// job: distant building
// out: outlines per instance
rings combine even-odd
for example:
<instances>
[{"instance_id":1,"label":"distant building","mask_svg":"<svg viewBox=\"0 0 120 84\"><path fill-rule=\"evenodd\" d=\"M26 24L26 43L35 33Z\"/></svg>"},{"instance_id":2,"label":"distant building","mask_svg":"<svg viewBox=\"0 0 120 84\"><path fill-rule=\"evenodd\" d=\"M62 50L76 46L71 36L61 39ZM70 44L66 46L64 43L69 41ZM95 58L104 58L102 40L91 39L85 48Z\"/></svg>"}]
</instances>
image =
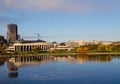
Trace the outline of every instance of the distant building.
<instances>
[{"instance_id":1,"label":"distant building","mask_svg":"<svg viewBox=\"0 0 120 84\"><path fill-rule=\"evenodd\" d=\"M57 44L58 43L53 43L54 47L51 47L50 50L52 52L58 50L58 51L61 50L69 51L73 49L74 48L67 45L66 46L66 42L65 45Z\"/></svg>"},{"instance_id":2,"label":"distant building","mask_svg":"<svg viewBox=\"0 0 120 84\"><path fill-rule=\"evenodd\" d=\"M79 40L78 43L79 41L79 46L92 45L96 45L102 43L100 41L94 40L89 41L83 40Z\"/></svg>"},{"instance_id":3,"label":"distant building","mask_svg":"<svg viewBox=\"0 0 120 84\"><path fill-rule=\"evenodd\" d=\"M113 44L111 45L120 45L120 41L115 41L111 43Z\"/></svg>"},{"instance_id":4,"label":"distant building","mask_svg":"<svg viewBox=\"0 0 120 84\"><path fill-rule=\"evenodd\" d=\"M52 52L56 50L62 50L69 51L73 49L73 48L67 46L63 46L57 45L59 46L52 48L54 47L50 48L51 53Z\"/></svg>"},{"instance_id":5,"label":"distant building","mask_svg":"<svg viewBox=\"0 0 120 84\"><path fill-rule=\"evenodd\" d=\"M4 42L4 37L2 36L0 36L0 44Z\"/></svg>"},{"instance_id":6,"label":"distant building","mask_svg":"<svg viewBox=\"0 0 120 84\"><path fill-rule=\"evenodd\" d=\"M10 43L14 43L17 39L18 41L18 29L16 24L8 24L7 27L7 42Z\"/></svg>"},{"instance_id":7,"label":"distant building","mask_svg":"<svg viewBox=\"0 0 120 84\"><path fill-rule=\"evenodd\" d=\"M102 41L102 43L100 44L105 45L110 45L114 42L110 41Z\"/></svg>"},{"instance_id":8,"label":"distant building","mask_svg":"<svg viewBox=\"0 0 120 84\"><path fill-rule=\"evenodd\" d=\"M0 36L0 46L6 45L6 39L5 41L4 36Z\"/></svg>"},{"instance_id":9,"label":"distant building","mask_svg":"<svg viewBox=\"0 0 120 84\"><path fill-rule=\"evenodd\" d=\"M96 44L96 45L101 43L101 41L94 40L90 41L83 40L73 41L75 40L71 40L67 41L66 45L70 47L76 47L88 45L92 45Z\"/></svg>"},{"instance_id":10,"label":"distant building","mask_svg":"<svg viewBox=\"0 0 120 84\"><path fill-rule=\"evenodd\" d=\"M28 41L22 40L24 41L19 41L15 43L14 43L13 47L14 45L15 52L31 52L34 48L39 47L40 47L42 51L47 51L52 47L54 47L53 43L49 43L45 41L40 40L34 41Z\"/></svg>"},{"instance_id":11,"label":"distant building","mask_svg":"<svg viewBox=\"0 0 120 84\"><path fill-rule=\"evenodd\" d=\"M17 40L21 40L20 35L17 35Z\"/></svg>"},{"instance_id":12,"label":"distant building","mask_svg":"<svg viewBox=\"0 0 120 84\"><path fill-rule=\"evenodd\" d=\"M74 47L79 47L79 42L72 40L70 40L66 42L66 45L73 48Z\"/></svg>"}]
</instances>

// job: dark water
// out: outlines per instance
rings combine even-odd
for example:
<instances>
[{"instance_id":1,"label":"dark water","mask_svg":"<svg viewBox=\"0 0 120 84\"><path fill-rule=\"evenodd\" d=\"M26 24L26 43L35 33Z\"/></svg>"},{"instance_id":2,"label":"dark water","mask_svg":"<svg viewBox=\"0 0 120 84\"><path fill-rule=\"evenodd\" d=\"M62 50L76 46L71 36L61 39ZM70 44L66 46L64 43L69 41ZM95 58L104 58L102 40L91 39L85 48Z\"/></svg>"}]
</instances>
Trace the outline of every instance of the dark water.
<instances>
[{"instance_id":1,"label":"dark water","mask_svg":"<svg viewBox=\"0 0 120 84\"><path fill-rule=\"evenodd\" d=\"M120 56L88 56L84 55L82 56L41 56L33 57L35 56L26 57L22 57L4 58L0 58L0 84L41 84L120 84Z\"/></svg>"}]
</instances>

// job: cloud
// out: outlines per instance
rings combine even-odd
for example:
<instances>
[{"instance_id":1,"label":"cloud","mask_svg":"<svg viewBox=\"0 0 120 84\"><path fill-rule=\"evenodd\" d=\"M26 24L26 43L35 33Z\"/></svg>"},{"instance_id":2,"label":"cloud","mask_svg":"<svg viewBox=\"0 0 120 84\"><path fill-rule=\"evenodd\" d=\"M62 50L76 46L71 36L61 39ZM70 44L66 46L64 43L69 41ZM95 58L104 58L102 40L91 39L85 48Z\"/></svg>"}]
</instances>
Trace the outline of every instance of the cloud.
<instances>
[{"instance_id":1,"label":"cloud","mask_svg":"<svg viewBox=\"0 0 120 84\"><path fill-rule=\"evenodd\" d=\"M0 0L0 23L12 22L21 21L26 19L26 15L25 18L23 12L25 12L25 13L29 11L56 11L61 12L78 13L83 13L83 14L87 12L87 13L92 11L93 13L93 11L97 12L95 11L105 12L110 11L110 12L114 10L120 9L119 3L120 5L120 0ZM10 16L12 15L13 17Z\"/></svg>"},{"instance_id":2,"label":"cloud","mask_svg":"<svg viewBox=\"0 0 120 84\"><path fill-rule=\"evenodd\" d=\"M104 11L109 10L113 10L119 8L120 8L119 3L120 5L120 1L118 0L0 0L0 10L20 10L18 11L23 10L31 10L46 11L61 11L76 12L92 11L97 10Z\"/></svg>"}]
</instances>

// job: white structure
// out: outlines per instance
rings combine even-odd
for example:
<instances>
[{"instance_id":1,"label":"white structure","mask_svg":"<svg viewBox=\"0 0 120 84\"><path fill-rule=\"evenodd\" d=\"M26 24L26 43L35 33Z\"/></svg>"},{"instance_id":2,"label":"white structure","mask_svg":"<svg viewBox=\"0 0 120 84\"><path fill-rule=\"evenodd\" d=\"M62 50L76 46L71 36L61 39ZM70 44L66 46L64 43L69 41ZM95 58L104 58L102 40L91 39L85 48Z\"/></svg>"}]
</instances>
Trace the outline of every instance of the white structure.
<instances>
[{"instance_id":1,"label":"white structure","mask_svg":"<svg viewBox=\"0 0 120 84\"><path fill-rule=\"evenodd\" d=\"M101 41L93 40L89 41L85 40L80 40L76 41L72 40L68 40L70 41L67 41L66 45L70 47L76 47L88 45L99 44L101 43Z\"/></svg>"},{"instance_id":2,"label":"white structure","mask_svg":"<svg viewBox=\"0 0 120 84\"><path fill-rule=\"evenodd\" d=\"M55 45L52 44L54 43L50 43L40 40L36 41L22 41L16 42L14 45L16 53L17 52L28 52L32 51L33 48L40 47L42 49L40 50L46 51Z\"/></svg>"},{"instance_id":3,"label":"white structure","mask_svg":"<svg viewBox=\"0 0 120 84\"><path fill-rule=\"evenodd\" d=\"M67 40L66 46L73 47L79 47L79 42L78 41L70 40L68 42Z\"/></svg>"},{"instance_id":4,"label":"white structure","mask_svg":"<svg viewBox=\"0 0 120 84\"><path fill-rule=\"evenodd\" d=\"M65 50L69 51L74 48L67 45L62 45L55 43L53 43L54 47L50 48L50 51L59 50Z\"/></svg>"},{"instance_id":5,"label":"white structure","mask_svg":"<svg viewBox=\"0 0 120 84\"><path fill-rule=\"evenodd\" d=\"M102 42L95 40L88 41L84 40L80 40L78 41L79 45L80 46L91 45L96 44L100 44Z\"/></svg>"},{"instance_id":6,"label":"white structure","mask_svg":"<svg viewBox=\"0 0 120 84\"><path fill-rule=\"evenodd\" d=\"M114 42L110 41L104 41L100 44L106 45L110 45Z\"/></svg>"},{"instance_id":7,"label":"white structure","mask_svg":"<svg viewBox=\"0 0 120 84\"><path fill-rule=\"evenodd\" d=\"M10 53L15 51L15 47L13 46L10 46L4 50L8 52L6 53Z\"/></svg>"}]
</instances>

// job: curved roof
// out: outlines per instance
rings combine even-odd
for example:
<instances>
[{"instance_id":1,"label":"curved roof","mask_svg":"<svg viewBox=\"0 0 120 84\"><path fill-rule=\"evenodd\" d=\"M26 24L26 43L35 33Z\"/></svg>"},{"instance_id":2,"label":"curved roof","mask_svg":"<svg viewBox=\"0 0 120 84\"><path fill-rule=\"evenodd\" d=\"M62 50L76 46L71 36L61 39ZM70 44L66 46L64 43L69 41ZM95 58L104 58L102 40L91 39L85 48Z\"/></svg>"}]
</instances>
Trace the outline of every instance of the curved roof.
<instances>
[{"instance_id":1,"label":"curved roof","mask_svg":"<svg viewBox=\"0 0 120 84\"><path fill-rule=\"evenodd\" d=\"M41 42L45 42L47 41L39 40L23 40L15 42L18 43L34 43Z\"/></svg>"}]
</instances>

